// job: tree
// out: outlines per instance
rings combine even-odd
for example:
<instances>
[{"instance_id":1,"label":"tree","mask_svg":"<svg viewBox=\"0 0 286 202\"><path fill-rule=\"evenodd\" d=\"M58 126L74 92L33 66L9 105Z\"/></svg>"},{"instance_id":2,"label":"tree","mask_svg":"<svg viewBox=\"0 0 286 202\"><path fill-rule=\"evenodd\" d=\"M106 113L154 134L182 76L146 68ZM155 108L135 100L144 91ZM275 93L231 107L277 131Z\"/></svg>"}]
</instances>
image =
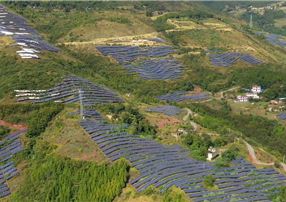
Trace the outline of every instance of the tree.
<instances>
[{"instance_id":1,"label":"tree","mask_svg":"<svg viewBox=\"0 0 286 202\"><path fill-rule=\"evenodd\" d=\"M188 133L185 137L184 142L185 144L189 145L189 146L193 144L193 138L194 140L193 136L192 136L189 134Z\"/></svg>"},{"instance_id":2,"label":"tree","mask_svg":"<svg viewBox=\"0 0 286 202\"><path fill-rule=\"evenodd\" d=\"M214 146L217 147L221 147L226 145L227 143L225 138L223 137L219 137L215 139L214 142Z\"/></svg>"},{"instance_id":3,"label":"tree","mask_svg":"<svg viewBox=\"0 0 286 202\"><path fill-rule=\"evenodd\" d=\"M225 167L229 167L230 166L228 161L222 160L224 159L218 159L220 160L216 161L215 166L217 171L218 170L221 168Z\"/></svg>"},{"instance_id":4,"label":"tree","mask_svg":"<svg viewBox=\"0 0 286 202\"><path fill-rule=\"evenodd\" d=\"M277 161L275 161L274 164L275 167L278 168L280 167L280 163Z\"/></svg>"},{"instance_id":5,"label":"tree","mask_svg":"<svg viewBox=\"0 0 286 202\"><path fill-rule=\"evenodd\" d=\"M213 175L207 175L204 180L204 184L208 187L213 187L214 185L215 179Z\"/></svg>"},{"instance_id":6,"label":"tree","mask_svg":"<svg viewBox=\"0 0 286 202\"><path fill-rule=\"evenodd\" d=\"M152 17L153 13L153 11L151 10L146 10L146 16L148 17Z\"/></svg>"},{"instance_id":7,"label":"tree","mask_svg":"<svg viewBox=\"0 0 286 202\"><path fill-rule=\"evenodd\" d=\"M235 160L236 156L237 158L238 152L239 150L236 148L231 148L227 150L227 151L222 154L223 161L224 160L229 162Z\"/></svg>"}]
</instances>

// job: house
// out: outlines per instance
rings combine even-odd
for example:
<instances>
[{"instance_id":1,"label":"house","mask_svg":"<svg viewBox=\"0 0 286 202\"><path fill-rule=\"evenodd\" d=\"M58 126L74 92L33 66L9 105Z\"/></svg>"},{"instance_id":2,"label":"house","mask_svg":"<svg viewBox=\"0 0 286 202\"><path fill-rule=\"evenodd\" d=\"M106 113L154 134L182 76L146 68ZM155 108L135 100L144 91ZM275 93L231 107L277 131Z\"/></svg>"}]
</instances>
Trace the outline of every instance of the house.
<instances>
[{"instance_id":1,"label":"house","mask_svg":"<svg viewBox=\"0 0 286 202\"><path fill-rule=\"evenodd\" d=\"M263 92L261 90L261 86L253 86L251 90L253 93L258 93Z\"/></svg>"},{"instance_id":2,"label":"house","mask_svg":"<svg viewBox=\"0 0 286 202\"><path fill-rule=\"evenodd\" d=\"M209 147L207 156L207 160L212 160L219 156L219 153L217 148Z\"/></svg>"},{"instance_id":3,"label":"house","mask_svg":"<svg viewBox=\"0 0 286 202\"><path fill-rule=\"evenodd\" d=\"M189 133L183 128L179 128L178 131L180 134L184 134L184 135Z\"/></svg>"},{"instance_id":4,"label":"house","mask_svg":"<svg viewBox=\"0 0 286 202\"><path fill-rule=\"evenodd\" d=\"M247 93L246 95L247 97L251 97L255 99L259 99L259 95L258 97L257 93Z\"/></svg>"},{"instance_id":5,"label":"house","mask_svg":"<svg viewBox=\"0 0 286 202\"><path fill-rule=\"evenodd\" d=\"M238 98L234 101L239 102L247 102L248 100L248 96L242 96L240 95L236 97Z\"/></svg>"},{"instance_id":6,"label":"house","mask_svg":"<svg viewBox=\"0 0 286 202\"><path fill-rule=\"evenodd\" d=\"M278 104L279 102L276 100L271 100L270 103L274 104Z\"/></svg>"}]
</instances>

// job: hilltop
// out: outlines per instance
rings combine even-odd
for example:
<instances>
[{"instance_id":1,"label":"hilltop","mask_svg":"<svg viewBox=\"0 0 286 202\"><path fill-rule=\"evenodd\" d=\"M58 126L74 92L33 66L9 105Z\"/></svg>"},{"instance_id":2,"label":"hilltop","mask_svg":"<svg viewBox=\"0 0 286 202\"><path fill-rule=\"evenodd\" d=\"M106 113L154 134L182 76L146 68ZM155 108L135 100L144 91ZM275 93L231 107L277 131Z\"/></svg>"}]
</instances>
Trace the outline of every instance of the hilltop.
<instances>
[{"instance_id":1,"label":"hilltop","mask_svg":"<svg viewBox=\"0 0 286 202\"><path fill-rule=\"evenodd\" d=\"M3 201L91 201L178 201L225 200L262 197L259 201L283 197L283 186L285 182L283 158L285 154L285 121L276 116L284 109L284 103L277 101L273 111L265 110L271 107L269 101L285 97L286 72L285 65L286 54L285 47L271 44L266 39L268 35L254 33L259 29L250 29L247 22L234 16L227 15L219 9L214 9L208 4L189 2L5 2L9 12L23 17L28 21L24 25L29 27L37 44L46 44L44 49L35 45L31 38L22 36L18 33L0 35L1 68L0 83L0 119L10 124L0 128L4 153L7 156L14 146L20 144L24 149L11 157L18 173L13 170L13 178L5 182L13 195L5 197ZM236 96L245 94L255 84L266 90L259 95L261 99L243 103L234 102ZM40 51L38 59L26 58L16 53L24 45L12 46L16 43L23 43ZM209 146L216 147L220 153L220 157L213 161L206 161ZM16 132L15 125L23 125L29 129L17 135L17 143L11 142L9 134ZM80 115L80 100L82 100L84 121ZM10 168L4 161L0 163L3 174L6 166ZM230 184L227 178L233 178L236 184Z\"/></svg>"}]
</instances>

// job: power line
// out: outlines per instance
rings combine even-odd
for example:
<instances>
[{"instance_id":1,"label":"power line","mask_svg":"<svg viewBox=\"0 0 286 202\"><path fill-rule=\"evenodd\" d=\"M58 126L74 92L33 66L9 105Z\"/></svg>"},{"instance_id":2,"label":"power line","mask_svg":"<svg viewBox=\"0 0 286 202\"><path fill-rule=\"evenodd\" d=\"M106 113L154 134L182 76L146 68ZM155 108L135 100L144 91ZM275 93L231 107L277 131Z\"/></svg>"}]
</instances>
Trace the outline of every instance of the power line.
<instances>
[{"instance_id":1,"label":"power line","mask_svg":"<svg viewBox=\"0 0 286 202\"><path fill-rule=\"evenodd\" d=\"M252 18L252 14L250 14L250 18L249 27L252 28L253 26Z\"/></svg>"}]
</instances>

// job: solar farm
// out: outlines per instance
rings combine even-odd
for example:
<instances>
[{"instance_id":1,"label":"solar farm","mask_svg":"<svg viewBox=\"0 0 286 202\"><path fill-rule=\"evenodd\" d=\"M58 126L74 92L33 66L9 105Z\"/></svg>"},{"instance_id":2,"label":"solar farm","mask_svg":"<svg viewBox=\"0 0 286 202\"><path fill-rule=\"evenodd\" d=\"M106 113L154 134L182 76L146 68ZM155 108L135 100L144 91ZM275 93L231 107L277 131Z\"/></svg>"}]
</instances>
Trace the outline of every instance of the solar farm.
<instances>
[{"instance_id":1,"label":"solar farm","mask_svg":"<svg viewBox=\"0 0 286 202\"><path fill-rule=\"evenodd\" d=\"M173 47L169 46L155 47L149 47L129 46L98 46L100 47L95 47L105 56L110 55L114 57L119 63L129 63L140 58L141 57L163 57L168 55L176 51Z\"/></svg>"},{"instance_id":2,"label":"solar farm","mask_svg":"<svg viewBox=\"0 0 286 202\"><path fill-rule=\"evenodd\" d=\"M91 106L95 104L106 103L113 103L124 102L118 95L107 88L103 87L98 84L93 83L85 79L82 79L75 76L67 76L63 78L63 82L56 84L53 88L45 90L14 90L17 94L16 97L19 97L18 102L29 101L33 104L53 101L54 102L59 102L68 104L80 101L81 98L83 106Z\"/></svg>"},{"instance_id":3,"label":"solar farm","mask_svg":"<svg viewBox=\"0 0 286 202\"><path fill-rule=\"evenodd\" d=\"M286 120L286 113L282 113L278 114L278 117L283 120Z\"/></svg>"},{"instance_id":4,"label":"solar farm","mask_svg":"<svg viewBox=\"0 0 286 202\"><path fill-rule=\"evenodd\" d=\"M183 71L183 66L179 65L179 61L171 58L160 58L162 59L158 59L148 60L142 61L133 65L132 64L123 66L125 68L126 68L129 73L136 73L143 79L156 80L175 79L179 79Z\"/></svg>"},{"instance_id":5,"label":"solar farm","mask_svg":"<svg viewBox=\"0 0 286 202\"><path fill-rule=\"evenodd\" d=\"M164 106L152 107L147 107L153 112L162 113L166 115L173 116L177 116L182 112L184 111L178 107L174 106L162 105Z\"/></svg>"},{"instance_id":6,"label":"solar farm","mask_svg":"<svg viewBox=\"0 0 286 202\"><path fill-rule=\"evenodd\" d=\"M0 198L2 198L11 194L8 187L5 183L19 173L16 168L14 164L14 161L11 161L12 156L17 153L23 150L24 150L24 148L21 143L19 139L19 134L23 133L27 131L27 129L25 129L17 132L6 137L5 136L5 141L0 142L0 162L2 165L0 168L0 173L1 171L0 178Z\"/></svg>"},{"instance_id":7,"label":"solar farm","mask_svg":"<svg viewBox=\"0 0 286 202\"><path fill-rule=\"evenodd\" d=\"M249 63L254 64L261 64L265 63L263 61L251 56L248 54L244 54L234 52L227 54L228 53L219 54L215 54L209 55L210 59L211 62L212 60L212 65L217 66L229 67L230 66L235 63L235 62L239 60L243 60Z\"/></svg>"},{"instance_id":8,"label":"solar farm","mask_svg":"<svg viewBox=\"0 0 286 202\"><path fill-rule=\"evenodd\" d=\"M156 38L153 39L147 39L150 41L154 41L158 43L168 43L162 39Z\"/></svg>"},{"instance_id":9,"label":"solar farm","mask_svg":"<svg viewBox=\"0 0 286 202\"><path fill-rule=\"evenodd\" d=\"M279 46L284 49L286 48L286 42L282 36L274 34L268 34L265 32L257 31L253 33L257 35L263 34L264 36L265 34L265 40L269 43L273 45L275 45Z\"/></svg>"},{"instance_id":10,"label":"solar farm","mask_svg":"<svg viewBox=\"0 0 286 202\"><path fill-rule=\"evenodd\" d=\"M26 19L18 15L8 11L8 8L0 6L0 36L11 36L16 42L16 44L12 44L11 46L18 46L22 47L22 50L17 52L21 57L25 59L29 58L36 59L40 59L40 57L36 54L40 53L39 50L43 50L55 52L59 51L59 49L41 40L42 37L30 26L27 23Z\"/></svg>"},{"instance_id":11,"label":"solar farm","mask_svg":"<svg viewBox=\"0 0 286 202\"><path fill-rule=\"evenodd\" d=\"M129 64L122 67L126 68L129 73L137 73L137 75L143 79L154 80L179 79L184 70L183 71L183 66L179 65L179 61L174 59L171 57L166 58L162 58L176 51L173 47L169 46L153 47L126 46L125 46L101 46L96 48L105 56L110 55L114 57L118 63L129 63ZM130 63L134 61L143 57L148 57L150 58L155 57L158 59L153 59L141 61L133 64ZM155 41L159 43L166 43L163 39L148 39Z\"/></svg>"},{"instance_id":12,"label":"solar farm","mask_svg":"<svg viewBox=\"0 0 286 202\"><path fill-rule=\"evenodd\" d=\"M194 202L207 201L214 201L227 202L236 199L239 201L270 201L269 195L275 190L285 184L286 177L273 169L256 169L256 167L242 158L238 158L231 162L234 166L216 170L214 163L209 163L202 161L197 161L187 156L191 152L177 145L175 146L161 145L149 138L142 138L138 135L130 135L123 131L129 126L125 125L121 126L101 123L96 120L89 119L85 121L78 122L82 126L103 152L112 162L124 157L140 172L139 176L130 180L130 182L140 193L152 185L162 191L174 186L181 188ZM220 190L215 191L208 191L203 185L203 181L207 175L214 175L215 183Z\"/></svg>"},{"instance_id":13,"label":"solar farm","mask_svg":"<svg viewBox=\"0 0 286 202\"><path fill-rule=\"evenodd\" d=\"M194 100L201 100L210 98L211 97L207 94L200 94L189 96L182 96L187 94L190 92L186 91L182 91L184 92L177 92L172 94L168 94L159 96L157 96L157 99L162 100L167 100L169 102L175 102L175 101L177 102L191 100L191 99Z\"/></svg>"}]
</instances>

